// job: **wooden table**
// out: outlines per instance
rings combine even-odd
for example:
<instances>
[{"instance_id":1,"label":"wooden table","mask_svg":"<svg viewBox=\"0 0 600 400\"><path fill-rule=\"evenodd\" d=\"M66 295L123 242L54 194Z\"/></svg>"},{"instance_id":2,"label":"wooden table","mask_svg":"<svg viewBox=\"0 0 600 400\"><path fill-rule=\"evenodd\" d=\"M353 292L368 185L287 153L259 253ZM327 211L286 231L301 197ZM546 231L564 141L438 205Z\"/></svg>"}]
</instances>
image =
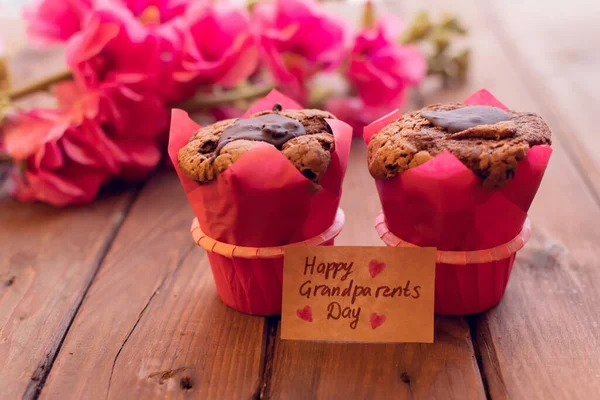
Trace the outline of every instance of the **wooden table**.
<instances>
[{"instance_id":1,"label":"wooden table","mask_svg":"<svg viewBox=\"0 0 600 400\"><path fill-rule=\"evenodd\" d=\"M479 88L486 87L512 108L539 112L553 130L554 154L530 214L533 224L533 238L519 254L504 300L494 310L468 317L435 317L435 344L329 344L279 340L279 319L247 316L222 305L216 294L206 255L191 241L189 230L192 214L173 171L160 170L141 187L105 193L97 202L82 208L56 209L40 204L20 204L3 194L0 200L0 399L31 398L56 399L137 398L310 399L314 398L595 399L600 397L600 143L597 118L600 111L600 14L596 6L577 0L566 2L508 1L429 1L426 8L445 7L460 14L471 30L473 65L467 86L443 91L430 83L423 86L407 109L442 101L460 101ZM350 217L337 243L347 245L382 245L372 226L380 205L365 163L365 146L358 140L354 142L341 205ZM18 82L46 73L51 54L27 51L16 58ZM409 17L424 5L392 2L387 7ZM9 24L1 22L1 31L14 33ZM354 18L357 13L346 6L338 6Z\"/></svg>"}]
</instances>

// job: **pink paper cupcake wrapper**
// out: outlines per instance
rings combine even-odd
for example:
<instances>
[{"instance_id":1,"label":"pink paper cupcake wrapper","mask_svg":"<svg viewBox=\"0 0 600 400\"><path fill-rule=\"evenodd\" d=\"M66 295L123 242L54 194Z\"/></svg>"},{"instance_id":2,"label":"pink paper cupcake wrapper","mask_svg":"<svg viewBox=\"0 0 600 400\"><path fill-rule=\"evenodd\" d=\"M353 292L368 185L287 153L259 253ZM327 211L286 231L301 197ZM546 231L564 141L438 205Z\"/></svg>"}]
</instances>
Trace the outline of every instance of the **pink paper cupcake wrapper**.
<instances>
[{"instance_id":1,"label":"pink paper cupcake wrapper","mask_svg":"<svg viewBox=\"0 0 600 400\"><path fill-rule=\"evenodd\" d=\"M527 242L531 234L531 227L529 218L527 218L521 231L517 236L508 242L492 248L473 251L436 251L435 301L435 313L439 315L466 315L482 312L496 305L504 295L516 254ZM420 247L412 243L400 239L388 229L383 213L381 211L376 218L376 230L385 244L391 247Z\"/></svg>"},{"instance_id":2,"label":"pink paper cupcake wrapper","mask_svg":"<svg viewBox=\"0 0 600 400\"><path fill-rule=\"evenodd\" d=\"M376 227L381 239L389 246L433 246L438 247L435 282L435 313L446 315L464 315L481 312L498 304L506 289L517 251L522 248L529 238L531 232L527 212L540 184L552 152L550 145L535 145L530 148L525 158L519 161L518 168L511 181L502 188L490 191L482 186L480 178L450 152L444 151L423 164L405 171L390 179L376 180L376 185L385 215L378 215ZM493 106L506 110L509 109L486 90L480 90L465 100L464 104ZM400 117L400 111L395 111L370 124L363 130L365 143L369 143L373 135Z\"/></svg>"},{"instance_id":3,"label":"pink paper cupcake wrapper","mask_svg":"<svg viewBox=\"0 0 600 400\"><path fill-rule=\"evenodd\" d=\"M285 247L290 246L318 246L331 240L337 236L341 231L345 221L345 215L342 209L338 208L334 222L329 228L320 234L309 239L284 246L266 247L252 247L238 246L226 243L220 242L208 236L202 231L196 218L192 221L191 232L192 236L197 245L212 253L215 253L229 258L262 259L277 258L283 256Z\"/></svg>"},{"instance_id":4,"label":"pink paper cupcake wrapper","mask_svg":"<svg viewBox=\"0 0 600 400\"><path fill-rule=\"evenodd\" d=\"M491 248L472 251L437 251L436 262L445 264L460 265L486 263L503 260L510 257L524 246L531 236L531 225L530 220L527 216L523 227L518 235L508 242ZM380 238L390 247L420 247L398 237L389 230L385 222L385 217L382 211L376 216L376 229Z\"/></svg>"}]
</instances>

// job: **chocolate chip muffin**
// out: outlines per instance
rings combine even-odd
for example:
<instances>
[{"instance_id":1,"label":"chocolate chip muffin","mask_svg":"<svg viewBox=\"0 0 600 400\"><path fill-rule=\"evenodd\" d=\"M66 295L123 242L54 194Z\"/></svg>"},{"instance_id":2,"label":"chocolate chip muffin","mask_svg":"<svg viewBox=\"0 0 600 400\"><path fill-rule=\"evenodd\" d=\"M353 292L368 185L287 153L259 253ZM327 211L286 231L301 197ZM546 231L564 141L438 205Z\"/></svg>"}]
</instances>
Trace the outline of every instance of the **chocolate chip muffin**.
<instances>
[{"instance_id":1,"label":"chocolate chip muffin","mask_svg":"<svg viewBox=\"0 0 600 400\"><path fill-rule=\"evenodd\" d=\"M191 179L200 183L210 182L234 163L247 151L261 142L269 143L279 149L304 176L314 182L318 182L327 169L334 149L334 137L326 119L336 119L333 115L324 111L311 109L295 110L281 110L281 106L275 105L272 111L266 111L254 114L245 119L229 119L218 122L201 129L192 136L187 145L178 151L178 162L183 172Z\"/></svg>"},{"instance_id":2,"label":"chocolate chip muffin","mask_svg":"<svg viewBox=\"0 0 600 400\"><path fill-rule=\"evenodd\" d=\"M518 164L526 155L531 146L551 143L551 133L545 122L537 114L502 110L495 107L458 104L435 104L416 111L407 113L372 136L368 146L368 165L371 175L377 179L391 178L404 171L422 164L444 151L449 151L483 180L484 185L491 188L503 187L514 175Z\"/></svg>"}]
</instances>

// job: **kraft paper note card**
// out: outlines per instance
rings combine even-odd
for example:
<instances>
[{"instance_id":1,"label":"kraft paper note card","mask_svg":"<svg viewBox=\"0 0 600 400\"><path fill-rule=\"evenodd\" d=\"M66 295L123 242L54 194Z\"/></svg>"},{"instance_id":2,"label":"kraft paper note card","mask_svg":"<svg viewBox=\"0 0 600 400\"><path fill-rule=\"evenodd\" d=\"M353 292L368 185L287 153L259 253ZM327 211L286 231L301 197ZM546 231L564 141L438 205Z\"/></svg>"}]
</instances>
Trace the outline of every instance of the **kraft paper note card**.
<instances>
[{"instance_id":1,"label":"kraft paper note card","mask_svg":"<svg viewBox=\"0 0 600 400\"><path fill-rule=\"evenodd\" d=\"M434 283L436 252L434 248L350 247L314 247L298 246L285 248L284 265L282 322L281 338L295 340L314 340L352 342L415 342L432 343L434 336Z\"/></svg>"}]
</instances>

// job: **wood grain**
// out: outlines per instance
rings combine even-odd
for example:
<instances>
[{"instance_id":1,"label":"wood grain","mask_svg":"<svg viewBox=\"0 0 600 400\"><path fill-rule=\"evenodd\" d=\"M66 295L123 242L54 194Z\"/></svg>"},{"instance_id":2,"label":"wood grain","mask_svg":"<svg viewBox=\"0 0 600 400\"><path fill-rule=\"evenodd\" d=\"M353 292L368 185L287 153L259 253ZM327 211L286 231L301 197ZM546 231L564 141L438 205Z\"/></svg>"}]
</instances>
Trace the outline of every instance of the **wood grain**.
<instances>
[{"instance_id":1,"label":"wood grain","mask_svg":"<svg viewBox=\"0 0 600 400\"><path fill-rule=\"evenodd\" d=\"M194 248L188 257L182 258L180 266L166 282L149 304L134 331L123 348L113 370L113 376L107 398L182 398L186 397L201 398L248 398L255 397L260 385L265 322L264 318L245 315L225 306L216 295L213 279L206 255L201 249Z\"/></svg>"},{"instance_id":2,"label":"wood grain","mask_svg":"<svg viewBox=\"0 0 600 400\"><path fill-rule=\"evenodd\" d=\"M281 399L409 399L413 398L432 399L485 399L484 389L480 379L470 339L469 327L463 318L435 317L435 344L344 344L317 342L287 341L275 341L271 375L267 375L267 385L263 393L263 398Z\"/></svg>"},{"instance_id":3,"label":"wood grain","mask_svg":"<svg viewBox=\"0 0 600 400\"><path fill-rule=\"evenodd\" d=\"M13 200L5 192L0 195L0 298L0 398L34 397L43 383L72 320L113 238L125 215L134 193L128 192L105 197L91 206L61 210L44 205L21 204Z\"/></svg>"},{"instance_id":4,"label":"wood grain","mask_svg":"<svg viewBox=\"0 0 600 400\"><path fill-rule=\"evenodd\" d=\"M209 398L248 398L257 393L262 369L262 353L265 330L265 318L251 317L229 309L218 300L205 254L193 243L189 231L193 214L173 171L165 171L152 178L143 191L115 240L76 317L41 395L43 399L120 398L173 398L186 397Z\"/></svg>"},{"instance_id":5,"label":"wood grain","mask_svg":"<svg viewBox=\"0 0 600 400\"><path fill-rule=\"evenodd\" d=\"M498 307L472 320L476 346L482 362L485 382L493 399L513 398L518 399L580 399L595 398L600 388L600 354L598 347L600 329L598 324L600 297L595 289L600 283L600 272L597 267L600 251L596 244L600 242L600 213L593 184L589 180L595 171L581 170L583 164L574 159L569 147L563 144L575 137L585 137L585 123L575 130L567 129L561 114L553 113L553 109L560 109L563 101L570 101L569 97L560 98L561 104L534 89L543 83L530 83L530 79L542 79L534 71L523 71L523 64L515 61L516 55L506 51L502 40L520 44L518 37L500 39L506 32L496 30L487 2L477 5L456 2L456 12L470 24L474 64L467 86L439 92L438 88L432 87L423 94L426 102L460 101L479 88L486 87L512 109L538 111L547 121L553 131L553 157L530 213L533 224L533 236L529 244L519 253L505 297Z\"/></svg>"}]
</instances>

